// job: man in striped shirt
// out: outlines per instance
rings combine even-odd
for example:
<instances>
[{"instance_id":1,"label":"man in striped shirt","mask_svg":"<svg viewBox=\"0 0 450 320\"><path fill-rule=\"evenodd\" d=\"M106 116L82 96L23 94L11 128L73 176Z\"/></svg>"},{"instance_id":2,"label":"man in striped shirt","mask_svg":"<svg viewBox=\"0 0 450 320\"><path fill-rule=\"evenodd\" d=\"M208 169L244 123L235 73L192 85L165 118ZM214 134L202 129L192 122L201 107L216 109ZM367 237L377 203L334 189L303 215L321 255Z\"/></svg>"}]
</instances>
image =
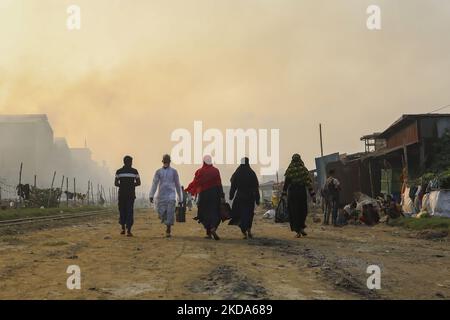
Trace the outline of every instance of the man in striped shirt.
<instances>
[{"instance_id":1,"label":"man in striped shirt","mask_svg":"<svg viewBox=\"0 0 450 320\"><path fill-rule=\"evenodd\" d=\"M118 198L118 204L120 215L119 222L122 228L121 234L124 235L126 231L126 235L130 237L133 236L131 229L134 222L134 202L136 197L135 194L135 187L140 185L141 183L138 171L134 168L132 168L132 157L126 155L123 160L124 166L116 171L115 182L115 186L119 187Z\"/></svg>"}]
</instances>

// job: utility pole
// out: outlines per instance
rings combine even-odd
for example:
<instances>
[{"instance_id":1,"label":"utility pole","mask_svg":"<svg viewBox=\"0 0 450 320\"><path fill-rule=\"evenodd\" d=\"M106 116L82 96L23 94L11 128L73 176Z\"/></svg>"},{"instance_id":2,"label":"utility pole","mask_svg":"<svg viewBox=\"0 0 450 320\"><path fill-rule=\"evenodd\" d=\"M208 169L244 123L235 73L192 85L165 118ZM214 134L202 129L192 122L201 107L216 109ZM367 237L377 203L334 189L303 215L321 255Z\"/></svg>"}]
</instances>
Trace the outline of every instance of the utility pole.
<instances>
[{"instance_id":1,"label":"utility pole","mask_svg":"<svg viewBox=\"0 0 450 320\"><path fill-rule=\"evenodd\" d=\"M321 155L322 158L324 154L323 153L323 145L322 130L322 125L320 122L319 127L320 139L320 143Z\"/></svg>"}]
</instances>

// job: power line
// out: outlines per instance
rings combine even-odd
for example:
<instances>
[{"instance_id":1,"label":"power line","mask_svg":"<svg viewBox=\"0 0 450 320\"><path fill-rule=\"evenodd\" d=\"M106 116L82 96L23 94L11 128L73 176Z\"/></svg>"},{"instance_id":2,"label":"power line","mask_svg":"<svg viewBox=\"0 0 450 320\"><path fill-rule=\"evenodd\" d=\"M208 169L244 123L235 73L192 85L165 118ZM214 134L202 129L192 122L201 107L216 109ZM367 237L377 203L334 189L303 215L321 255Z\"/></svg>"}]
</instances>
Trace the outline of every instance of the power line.
<instances>
[{"instance_id":1,"label":"power line","mask_svg":"<svg viewBox=\"0 0 450 320\"><path fill-rule=\"evenodd\" d=\"M450 107L450 103L449 105L446 105L430 112L428 114L434 113L435 112L440 111L446 108Z\"/></svg>"}]
</instances>

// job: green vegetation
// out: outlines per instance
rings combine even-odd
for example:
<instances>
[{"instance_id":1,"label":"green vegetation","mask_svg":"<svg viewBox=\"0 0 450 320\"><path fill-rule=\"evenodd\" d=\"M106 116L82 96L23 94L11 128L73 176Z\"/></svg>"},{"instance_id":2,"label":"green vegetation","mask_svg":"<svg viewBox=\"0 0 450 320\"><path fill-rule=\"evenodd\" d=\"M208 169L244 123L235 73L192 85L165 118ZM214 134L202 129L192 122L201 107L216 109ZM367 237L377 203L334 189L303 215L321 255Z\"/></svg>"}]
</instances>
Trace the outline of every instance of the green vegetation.
<instances>
[{"instance_id":1,"label":"green vegetation","mask_svg":"<svg viewBox=\"0 0 450 320\"><path fill-rule=\"evenodd\" d=\"M442 137L436 141L433 145L433 155L430 162L429 171L437 174L441 173L450 169L450 133L447 129Z\"/></svg>"},{"instance_id":2,"label":"green vegetation","mask_svg":"<svg viewBox=\"0 0 450 320\"><path fill-rule=\"evenodd\" d=\"M390 220L389 225L402 227L413 230L430 230L446 231L450 232L450 218L440 217L418 218L402 218L404 217L394 220Z\"/></svg>"},{"instance_id":3,"label":"green vegetation","mask_svg":"<svg viewBox=\"0 0 450 320\"><path fill-rule=\"evenodd\" d=\"M425 173L413 183L417 185L422 184L423 186L427 186L430 180L435 188L446 189L450 189L450 132L447 130L441 138L436 141L433 145L433 150L431 158L428 161L426 168Z\"/></svg>"},{"instance_id":4,"label":"green vegetation","mask_svg":"<svg viewBox=\"0 0 450 320\"><path fill-rule=\"evenodd\" d=\"M74 213L95 211L105 209L105 207L97 206L86 206L82 207L78 207L68 208L63 207L59 208L47 208L43 209L37 208L28 208L12 209L0 210L0 221L6 220L17 219L32 217L49 216L54 215Z\"/></svg>"}]
</instances>

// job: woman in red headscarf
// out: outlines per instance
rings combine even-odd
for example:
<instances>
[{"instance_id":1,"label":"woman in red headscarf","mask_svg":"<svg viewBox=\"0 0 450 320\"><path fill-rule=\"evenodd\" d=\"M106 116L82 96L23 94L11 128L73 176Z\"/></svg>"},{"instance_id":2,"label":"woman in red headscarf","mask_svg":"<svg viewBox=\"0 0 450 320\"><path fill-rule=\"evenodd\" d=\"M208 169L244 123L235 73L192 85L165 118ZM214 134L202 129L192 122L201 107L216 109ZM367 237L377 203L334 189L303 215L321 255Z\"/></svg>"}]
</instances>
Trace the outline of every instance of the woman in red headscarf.
<instances>
[{"instance_id":1,"label":"woman in red headscarf","mask_svg":"<svg viewBox=\"0 0 450 320\"><path fill-rule=\"evenodd\" d=\"M198 195L198 213L197 215L199 223L202 223L207 233L207 238L211 239L213 236L216 241L220 239L216 232L217 229L221 221L220 212L220 205L224 198L224 195L219 170L213 166L211 157L207 155L203 159L203 166L195 172L194 179L185 190L193 195Z\"/></svg>"}]
</instances>

